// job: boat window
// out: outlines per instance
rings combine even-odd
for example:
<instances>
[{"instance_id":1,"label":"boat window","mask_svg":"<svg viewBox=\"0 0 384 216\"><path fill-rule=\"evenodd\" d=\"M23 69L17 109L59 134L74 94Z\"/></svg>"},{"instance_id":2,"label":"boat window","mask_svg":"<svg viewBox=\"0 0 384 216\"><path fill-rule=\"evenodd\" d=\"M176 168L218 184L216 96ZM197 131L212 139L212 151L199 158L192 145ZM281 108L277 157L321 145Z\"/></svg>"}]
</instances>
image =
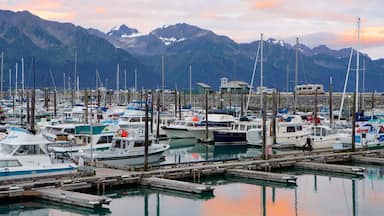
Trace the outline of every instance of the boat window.
<instances>
[{"instance_id":1,"label":"boat window","mask_svg":"<svg viewBox=\"0 0 384 216\"><path fill-rule=\"evenodd\" d=\"M51 132L56 133L62 132L60 131L63 129L59 128L53 128L52 127Z\"/></svg>"},{"instance_id":2,"label":"boat window","mask_svg":"<svg viewBox=\"0 0 384 216\"><path fill-rule=\"evenodd\" d=\"M113 135L111 136L101 136L97 142L96 144L98 144L111 143L112 141Z\"/></svg>"},{"instance_id":3,"label":"boat window","mask_svg":"<svg viewBox=\"0 0 384 216\"><path fill-rule=\"evenodd\" d=\"M297 129L293 126L288 126L287 129L287 133L295 132L295 129Z\"/></svg>"},{"instance_id":4,"label":"boat window","mask_svg":"<svg viewBox=\"0 0 384 216\"><path fill-rule=\"evenodd\" d=\"M131 117L133 118L129 119L129 122L140 122L140 118L136 117Z\"/></svg>"},{"instance_id":5,"label":"boat window","mask_svg":"<svg viewBox=\"0 0 384 216\"><path fill-rule=\"evenodd\" d=\"M302 131L302 126L300 125L299 127L298 125L296 130L298 131Z\"/></svg>"},{"instance_id":6,"label":"boat window","mask_svg":"<svg viewBox=\"0 0 384 216\"><path fill-rule=\"evenodd\" d=\"M136 141L135 140L134 147L140 147L144 146L144 141Z\"/></svg>"},{"instance_id":7,"label":"boat window","mask_svg":"<svg viewBox=\"0 0 384 216\"><path fill-rule=\"evenodd\" d=\"M39 145L21 145L17 150L15 153L15 155L34 155L43 154L45 153L41 150Z\"/></svg>"},{"instance_id":8,"label":"boat window","mask_svg":"<svg viewBox=\"0 0 384 216\"><path fill-rule=\"evenodd\" d=\"M6 154L10 154L15 150L17 146L5 144L1 144L1 147L0 148L2 153Z\"/></svg>"},{"instance_id":9,"label":"boat window","mask_svg":"<svg viewBox=\"0 0 384 216\"><path fill-rule=\"evenodd\" d=\"M75 133L75 129L73 128L68 128L64 129L64 132L71 134L74 134Z\"/></svg>"},{"instance_id":10,"label":"boat window","mask_svg":"<svg viewBox=\"0 0 384 216\"><path fill-rule=\"evenodd\" d=\"M245 125L240 125L240 129L241 131L245 130Z\"/></svg>"},{"instance_id":11,"label":"boat window","mask_svg":"<svg viewBox=\"0 0 384 216\"><path fill-rule=\"evenodd\" d=\"M8 167L20 167L21 165L19 161L15 160L1 160L0 162L0 166L1 168Z\"/></svg>"},{"instance_id":12,"label":"boat window","mask_svg":"<svg viewBox=\"0 0 384 216\"><path fill-rule=\"evenodd\" d=\"M135 141L134 146L135 147L143 147L144 145L144 141ZM148 142L148 146L149 146L153 143L152 142L150 139Z\"/></svg>"},{"instance_id":13,"label":"boat window","mask_svg":"<svg viewBox=\"0 0 384 216\"><path fill-rule=\"evenodd\" d=\"M321 133L324 138L327 134L326 133L326 129L323 128Z\"/></svg>"},{"instance_id":14,"label":"boat window","mask_svg":"<svg viewBox=\"0 0 384 216\"><path fill-rule=\"evenodd\" d=\"M315 136L321 136L321 128L315 128Z\"/></svg>"},{"instance_id":15,"label":"boat window","mask_svg":"<svg viewBox=\"0 0 384 216\"><path fill-rule=\"evenodd\" d=\"M115 148L121 148L121 140L114 140L113 145Z\"/></svg>"}]
</instances>

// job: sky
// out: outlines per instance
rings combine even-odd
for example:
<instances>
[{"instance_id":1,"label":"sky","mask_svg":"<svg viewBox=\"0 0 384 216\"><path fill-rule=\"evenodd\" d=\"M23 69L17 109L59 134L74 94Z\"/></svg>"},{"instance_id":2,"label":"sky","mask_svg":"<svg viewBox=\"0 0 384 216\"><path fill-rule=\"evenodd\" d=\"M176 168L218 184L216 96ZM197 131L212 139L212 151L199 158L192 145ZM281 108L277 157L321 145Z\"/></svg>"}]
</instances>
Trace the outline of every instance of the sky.
<instances>
[{"instance_id":1,"label":"sky","mask_svg":"<svg viewBox=\"0 0 384 216\"><path fill-rule=\"evenodd\" d=\"M63 22L70 22L86 28L95 28L106 32L116 25L125 24L130 27L136 28L143 33L147 33L156 28L165 25L169 25L183 22L211 30L218 34L228 36L238 42L250 42L259 39L260 33L264 33L264 38L271 38L280 39L293 44L297 36L300 42L312 47L322 44L325 44L332 48L354 47L374 58L384 58L384 20L383 11L384 1L380 0L251 0L0 0L0 8L16 11L27 10L43 18ZM361 17L360 43L357 42L357 17Z\"/></svg>"}]
</instances>

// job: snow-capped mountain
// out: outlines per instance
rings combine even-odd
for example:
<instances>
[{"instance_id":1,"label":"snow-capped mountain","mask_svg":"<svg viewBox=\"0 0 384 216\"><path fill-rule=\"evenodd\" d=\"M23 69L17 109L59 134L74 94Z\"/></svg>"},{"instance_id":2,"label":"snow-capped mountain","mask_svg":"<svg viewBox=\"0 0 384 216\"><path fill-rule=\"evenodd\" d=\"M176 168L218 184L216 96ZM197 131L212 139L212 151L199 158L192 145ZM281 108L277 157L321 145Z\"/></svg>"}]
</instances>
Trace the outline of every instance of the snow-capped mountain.
<instances>
[{"instance_id":1,"label":"snow-capped mountain","mask_svg":"<svg viewBox=\"0 0 384 216\"><path fill-rule=\"evenodd\" d=\"M137 29L133 28L131 28L123 24L123 25L113 27L110 31L106 33L108 36L117 37L125 38L126 37L134 37L139 35L140 34Z\"/></svg>"}]
</instances>

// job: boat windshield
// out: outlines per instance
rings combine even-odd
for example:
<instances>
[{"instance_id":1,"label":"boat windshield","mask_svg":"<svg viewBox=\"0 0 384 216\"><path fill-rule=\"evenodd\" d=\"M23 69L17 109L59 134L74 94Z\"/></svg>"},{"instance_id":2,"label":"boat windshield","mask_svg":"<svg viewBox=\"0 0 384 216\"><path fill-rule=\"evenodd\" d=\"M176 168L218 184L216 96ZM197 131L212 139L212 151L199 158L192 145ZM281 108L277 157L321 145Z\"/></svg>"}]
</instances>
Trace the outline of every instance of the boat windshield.
<instances>
[{"instance_id":1,"label":"boat windshield","mask_svg":"<svg viewBox=\"0 0 384 216\"><path fill-rule=\"evenodd\" d=\"M41 146L37 144L35 145L21 145L17 150L15 153L15 155L35 155L44 154L44 151L39 147Z\"/></svg>"},{"instance_id":2,"label":"boat windshield","mask_svg":"<svg viewBox=\"0 0 384 216\"><path fill-rule=\"evenodd\" d=\"M0 152L4 154L11 154L17 147L16 145L0 144Z\"/></svg>"}]
</instances>

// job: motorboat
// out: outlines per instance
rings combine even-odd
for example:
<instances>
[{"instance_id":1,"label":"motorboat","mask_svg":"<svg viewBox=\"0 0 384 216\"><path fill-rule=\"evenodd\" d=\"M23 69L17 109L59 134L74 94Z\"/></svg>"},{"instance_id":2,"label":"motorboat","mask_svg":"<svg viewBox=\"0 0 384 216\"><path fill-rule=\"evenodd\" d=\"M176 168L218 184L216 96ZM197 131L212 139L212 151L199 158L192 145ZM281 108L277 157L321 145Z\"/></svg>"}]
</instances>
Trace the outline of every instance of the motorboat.
<instances>
[{"instance_id":1,"label":"motorboat","mask_svg":"<svg viewBox=\"0 0 384 216\"><path fill-rule=\"evenodd\" d=\"M77 155L76 158L82 158L86 161L97 161L112 166L139 166L144 164L145 146L145 134L143 129L132 129L128 130L122 129L117 132L113 138L112 144L111 148L102 152L92 152L88 151L82 154ZM155 140L151 137L149 137L148 142L148 163L153 163L158 162L161 160L163 152L169 148L169 145L165 144L154 143Z\"/></svg>"},{"instance_id":2,"label":"motorboat","mask_svg":"<svg viewBox=\"0 0 384 216\"><path fill-rule=\"evenodd\" d=\"M51 151L58 153L73 153L86 151L91 149L95 151L101 151L106 150L110 148L112 143L112 139L116 131L116 128L110 127L106 125L81 125L75 127L75 133L73 138L68 142L62 142L60 141L55 143L51 143L48 148Z\"/></svg>"},{"instance_id":3,"label":"motorboat","mask_svg":"<svg viewBox=\"0 0 384 216\"><path fill-rule=\"evenodd\" d=\"M9 128L8 136L4 139L0 141L0 176L8 176L30 174L41 173L64 172L73 172L78 167L73 163L56 160L53 156L49 154L46 147L50 142L41 135L34 135L24 129L18 128Z\"/></svg>"},{"instance_id":4,"label":"motorboat","mask_svg":"<svg viewBox=\"0 0 384 216\"><path fill-rule=\"evenodd\" d=\"M247 143L247 139L246 134L248 130L253 129L261 128L262 127L262 123L261 119L251 120L246 120L246 122L243 118L243 120L239 120L232 124L232 128L230 129L225 129L217 130L213 131L214 141L215 144L243 144Z\"/></svg>"},{"instance_id":5,"label":"motorboat","mask_svg":"<svg viewBox=\"0 0 384 216\"><path fill-rule=\"evenodd\" d=\"M168 126L163 126L162 128L166 134L168 138L194 138L200 140L206 140L206 124L208 124L208 140L213 140L213 131L223 129L231 129L231 125L235 122L235 118L231 115L225 114L208 114L208 119L206 122L205 118L200 118L197 116L190 117L185 119L186 120L181 120L175 121L175 123Z\"/></svg>"}]
</instances>

